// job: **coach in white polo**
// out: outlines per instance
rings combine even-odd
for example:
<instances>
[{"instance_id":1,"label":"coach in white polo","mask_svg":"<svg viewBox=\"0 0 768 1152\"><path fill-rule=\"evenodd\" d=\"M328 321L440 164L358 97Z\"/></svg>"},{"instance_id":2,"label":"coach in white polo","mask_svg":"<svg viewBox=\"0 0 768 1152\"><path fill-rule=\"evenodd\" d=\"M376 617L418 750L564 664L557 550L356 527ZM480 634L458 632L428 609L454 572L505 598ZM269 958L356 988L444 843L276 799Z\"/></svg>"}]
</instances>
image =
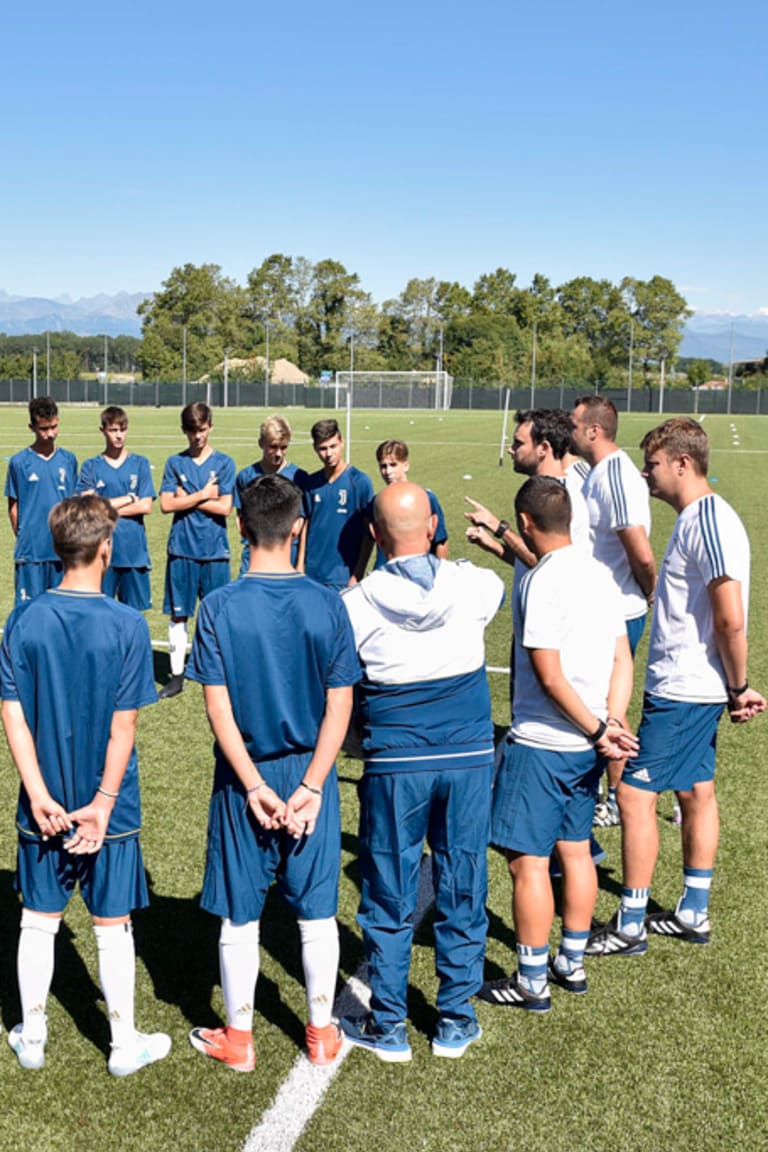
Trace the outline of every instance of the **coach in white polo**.
<instances>
[{"instance_id":1,"label":"coach in white polo","mask_svg":"<svg viewBox=\"0 0 768 1152\"><path fill-rule=\"evenodd\" d=\"M591 467L582 491L589 517L591 546L596 559L609 569L621 595L631 651L634 655L643 632L648 608L653 599L656 576L655 560L649 539L651 520L648 491L638 470L630 458L616 443L618 418L615 406L610 399L597 395L588 395L577 399L572 415L572 437L574 447ZM600 826L619 824L616 789L622 770L621 761L608 764L608 793L606 802L597 806L595 823Z\"/></svg>"},{"instance_id":2,"label":"coach in white polo","mask_svg":"<svg viewBox=\"0 0 768 1152\"><path fill-rule=\"evenodd\" d=\"M705 945L710 940L709 893L719 836L719 821L714 782L717 725L725 705L733 722L744 723L766 708L765 698L748 686L746 633L750 566L749 540L738 516L725 501L713 493L707 481L708 445L706 434L696 420L679 416L650 431L641 443L645 456L644 473L650 492L675 508L678 518L662 562L651 632L638 758L626 767L617 793L622 820L624 874L620 907L609 923L592 934L586 953L636 955L647 951L647 931ZM658 793L674 789L682 810L683 893L674 910L645 915L659 844L656 807Z\"/></svg>"}]
</instances>

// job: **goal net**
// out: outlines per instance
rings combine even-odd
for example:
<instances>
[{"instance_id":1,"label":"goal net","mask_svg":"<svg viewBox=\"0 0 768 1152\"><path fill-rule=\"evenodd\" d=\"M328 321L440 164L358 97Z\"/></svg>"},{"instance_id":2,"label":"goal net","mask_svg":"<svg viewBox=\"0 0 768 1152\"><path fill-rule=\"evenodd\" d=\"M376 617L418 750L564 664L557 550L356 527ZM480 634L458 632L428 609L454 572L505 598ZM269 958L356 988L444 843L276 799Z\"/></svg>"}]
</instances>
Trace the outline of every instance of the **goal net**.
<instances>
[{"instance_id":1,"label":"goal net","mask_svg":"<svg viewBox=\"0 0 768 1152\"><path fill-rule=\"evenodd\" d=\"M346 408L348 394L353 408L412 409L448 410L451 405L453 377L443 370L427 371L396 372L344 371L337 372L333 381L320 385L333 393L333 400L328 396L329 407Z\"/></svg>"}]
</instances>

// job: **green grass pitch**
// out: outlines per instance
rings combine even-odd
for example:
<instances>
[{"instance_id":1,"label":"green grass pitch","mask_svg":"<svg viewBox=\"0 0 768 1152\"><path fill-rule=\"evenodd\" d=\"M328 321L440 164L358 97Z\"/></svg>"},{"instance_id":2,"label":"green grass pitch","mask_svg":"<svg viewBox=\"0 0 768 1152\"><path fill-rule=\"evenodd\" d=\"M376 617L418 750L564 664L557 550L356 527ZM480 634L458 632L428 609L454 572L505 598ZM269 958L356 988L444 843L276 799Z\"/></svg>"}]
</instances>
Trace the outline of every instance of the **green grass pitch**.
<instances>
[{"instance_id":1,"label":"green grass pitch","mask_svg":"<svg viewBox=\"0 0 768 1152\"><path fill-rule=\"evenodd\" d=\"M764 960L768 903L765 897L768 717L742 728L721 725L718 771L722 836L713 896L714 943L706 949L654 938L644 959L589 960L590 995L571 999L554 990L552 1011L544 1019L479 1005L484 1037L461 1061L437 1061L429 1053L436 983L429 917L416 936L411 975L410 1008L413 1063L389 1067L364 1052L351 1052L297 1146L303 1152L402 1152L409 1149L431 1152L698 1152L767 1149L764 1015L768 989ZM175 1046L168 1060L120 1083L107 1076L108 1028L98 986L95 947L88 917L78 897L73 898L57 943L57 966L49 1008L47 1065L41 1073L22 1072L3 1040L0 1049L0 1150L100 1152L106 1148L222 1152L240 1147L290 1071L302 1041L305 1009L296 926L273 899L265 912L255 1028L257 1070L239 1077L198 1057L185 1039L190 1026L220 1023L222 1004L217 968L217 923L198 908L213 757L200 689L190 684L182 696L143 711L138 728L144 804L144 851L151 878L153 906L135 917L138 954L137 1019L140 1028L170 1032ZM463 496L470 495L510 518L518 481L508 460L499 468L500 413L354 412L351 459L377 479L373 449L382 438L402 437L411 444L412 478L435 489L446 512L452 558L467 554L483 565L491 559L464 542ZM753 549L750 681L768 690L768 535L763 512L768 472L767 418L708 416L714 488L735 505L748 527ZM4 742L0 754L0 1017L5 1032L18 1021L15 965L19 905L13 892L15 775ZM340 894L341 978L350 977L363 958L355 914L359 889L355 863L358 763L340 759L344 820L342 881ZM514 965L509 883L502 858L491 851L487 971L493 977ZM176 410L133 409L129 445L150 458L158 486L165 457L184 446ZM216 411L212 442L243 466L256 458L260 411ZM661 854L651 898L666 907L680 894L680 846L667 795L660 800ZM62 411L60 443L82 459L101 451L98 408L71 408ZM154 641L167 640L161 590L168 523L157 507L148 521L156 608L147 616ZM614 910L620 881L619 829L600 833L609 858L601 870L598 916ZM30 441L26 409L8 408L0 415L0 480L12 453ZM290 458L311 471L316 465L308 428L323 412L288 412L295 431ZM13 606L12 536L5 516L0 524L0 618ZM489 665L508 665L510 622L508 601L486 635ZM638 441L658 418L635 415L620 418L619 441L639 462ZM671 510L654 502L653 544L660 558L673 522ZM508 722L508 677L491 674L495 723ZM233 571L240 551L232 522ZM509 588L511 570L499 567Z\"/></svg>"}]
</instances>

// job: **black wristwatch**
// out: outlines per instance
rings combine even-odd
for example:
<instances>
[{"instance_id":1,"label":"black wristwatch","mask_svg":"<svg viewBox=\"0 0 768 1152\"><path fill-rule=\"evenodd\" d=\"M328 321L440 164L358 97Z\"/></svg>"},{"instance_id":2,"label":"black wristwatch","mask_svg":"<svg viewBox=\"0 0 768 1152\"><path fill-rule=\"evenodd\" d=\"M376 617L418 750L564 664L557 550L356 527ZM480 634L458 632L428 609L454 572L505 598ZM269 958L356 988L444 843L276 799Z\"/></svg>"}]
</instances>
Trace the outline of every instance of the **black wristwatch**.
<instances>
[{"instance_id":1,"label":"black wristwatch","mask_svg":"<svg viewBox=\"0 0 768 1152\"><path fill-rule=\"evenodd\" d=\"M596 745L602 738L606 731L608 726L605 720L600 720L598 727L595 732L587 736L587 738L592 745Z\"/></svg>"},{"instance_id":2,"label":"black wristwatch","mask_svg":"<svg viewBox=\"0 0 768 1152\"><path fill-rule=\"evenodd\" d=\"M501 539L509 529L510 526L508 520L500 520L496 530L493 534L496 539Z\"/></svg>"}]
</instances>

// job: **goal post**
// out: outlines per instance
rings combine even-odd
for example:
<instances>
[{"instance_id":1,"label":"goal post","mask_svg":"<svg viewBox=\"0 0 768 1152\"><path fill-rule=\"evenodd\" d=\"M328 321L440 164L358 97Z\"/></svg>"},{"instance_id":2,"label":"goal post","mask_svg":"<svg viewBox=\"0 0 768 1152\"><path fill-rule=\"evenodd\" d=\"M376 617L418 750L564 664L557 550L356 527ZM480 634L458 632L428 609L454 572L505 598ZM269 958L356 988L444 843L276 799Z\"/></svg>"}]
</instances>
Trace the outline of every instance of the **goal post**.
<instances>
[{"instance_id":1,"label":"goal post","mask_svg":"<svg viewBox=\"0 0 768 1152\"><path fill-rule=\"evenodd\" d=\"M347 371L336 372L332 387L334 391L334 409L346 408L348 401L355 408L408 409L428 409L444 411L450 409L453 389L453 377L443 370L425 371Z\"/></svg>"}]
</instances>

